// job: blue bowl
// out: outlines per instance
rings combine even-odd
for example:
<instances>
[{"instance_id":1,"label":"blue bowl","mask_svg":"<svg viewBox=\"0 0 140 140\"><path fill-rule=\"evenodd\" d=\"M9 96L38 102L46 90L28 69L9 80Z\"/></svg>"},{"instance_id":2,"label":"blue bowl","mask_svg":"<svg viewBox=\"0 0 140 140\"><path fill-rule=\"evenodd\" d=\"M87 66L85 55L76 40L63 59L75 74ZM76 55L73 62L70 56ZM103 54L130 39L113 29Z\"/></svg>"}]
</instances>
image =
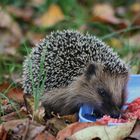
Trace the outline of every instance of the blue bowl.
<instances>
[{"instance_id":1,"label":"blue bowl","mask_svg":"<svg viewBox=\"0 0 140 140\"><path fill-rule=\"evenodd\" d=\"M140 75L132 75L131 74L130 79L128 83L128 95L127 102L130 102L139 97L140 97ZM83 104L85 105L81 106L79 113L79 121L82 122L95 122L97 118L98 120L99 118L94 117L96 116L92 116L90 115L94 113L94 108L87 104ZM117 125L120 123L111 123L107 125L113 126L111 125Z\"/></svg>"}]
</instances>

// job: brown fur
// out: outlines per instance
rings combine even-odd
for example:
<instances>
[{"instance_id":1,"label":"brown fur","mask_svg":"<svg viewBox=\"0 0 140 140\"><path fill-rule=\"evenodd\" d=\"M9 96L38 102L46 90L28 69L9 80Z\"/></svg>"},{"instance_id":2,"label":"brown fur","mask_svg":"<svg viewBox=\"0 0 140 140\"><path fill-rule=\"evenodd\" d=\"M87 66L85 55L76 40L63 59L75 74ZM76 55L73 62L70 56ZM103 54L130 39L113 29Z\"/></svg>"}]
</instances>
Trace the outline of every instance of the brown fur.
<instances>
[{"instance_id":1,"label":"brown fur","mask_svg":"<svg viewBox=\"0 0 140 140\"><path fill-rule=\"evenodd\" d=\"M99 110L102 114L116 114L120 113L120 110L125 101L127 93L126 91L126 87L128 79L128 73L120 74L111 74L107 71L106 71L102 65L98 64L90 64L84 74L79 77L74 81L67 87L53 90L45 94L41 100L43 104L46 108L46 110L53 111L59 113L60 115L64 115L73 113L77 111L81 105L85 103L93 105L95 109ZM103 95L102 93L102 88L104 91Z\"/></svg>"}]
</instances>

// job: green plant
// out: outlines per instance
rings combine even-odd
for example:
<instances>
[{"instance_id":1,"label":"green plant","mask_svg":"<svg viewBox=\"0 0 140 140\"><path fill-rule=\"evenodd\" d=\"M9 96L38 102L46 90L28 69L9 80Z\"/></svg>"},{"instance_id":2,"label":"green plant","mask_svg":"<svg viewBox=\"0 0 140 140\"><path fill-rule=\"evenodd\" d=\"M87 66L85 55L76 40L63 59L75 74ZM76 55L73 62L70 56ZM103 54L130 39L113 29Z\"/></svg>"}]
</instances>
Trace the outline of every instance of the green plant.
<instances>
[{"instance_id":1,"label":"green plant","mask_svg":"<svg viewBox=\"0 0 140 140\"><path fill-rule=\"evenodd\" d=\"M39 106L39 101L41 97L44 92L45 77L42 77L42 73L43 74L45 75L46 73L44 64L45 58L46 53L47 49L44 49L44 51L42 51L42 53L40 61L40 66L39 71L40 69L39 76L39 80L40 78L42 82L40 83L38 83L37 87L34 82L33 71L32 72L33 67L32 63L33 64L31 59L29 59L29 63L28 67L29 65L29 70L30 78L32 82L31 85L32 83L32 89L33 93L32 94L34 98L34 109L37 110ZM28 55L29 53L27 49Z\"/></svg>"},{"instance_id":2,"label":"green plant","mask_svg":"<svg viewBox=\"0 0 140 140\"><path fill-rule=\"evenodd\" d=\"M6 89L2 92L0 92L0 116L2 116L6 113L4 111L4 107L2 103L3 100L7 100L7 101L16 112L19 118L21 118L21 117L18 111L17 107L15 103L12 99L9 99L6 95L10 89L12 87L16 84L12 83L11 83L7 89ZM0 121L1 121L1 120L0 119Z\"/></svg>"}]
</instances>

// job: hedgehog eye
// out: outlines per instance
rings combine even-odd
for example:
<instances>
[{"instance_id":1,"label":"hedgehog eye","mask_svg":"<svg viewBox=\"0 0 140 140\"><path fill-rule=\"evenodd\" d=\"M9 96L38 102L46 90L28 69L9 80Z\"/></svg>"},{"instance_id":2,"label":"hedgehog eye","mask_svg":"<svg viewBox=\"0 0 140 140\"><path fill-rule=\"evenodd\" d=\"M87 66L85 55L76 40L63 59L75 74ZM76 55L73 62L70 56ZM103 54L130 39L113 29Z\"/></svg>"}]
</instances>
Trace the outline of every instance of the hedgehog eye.
<instances>
[{"instance_id":1,"label":"hedgehog eye","mask_svg":"<svg viewBox=\"0 0 140 140\"><path fill-rule=\"evenodd\" d=\"M106 95L106 91L105 90L101 88L102 89L98 89L98 92L100 96L105 97Z\"/></svg>"}]
</instances>

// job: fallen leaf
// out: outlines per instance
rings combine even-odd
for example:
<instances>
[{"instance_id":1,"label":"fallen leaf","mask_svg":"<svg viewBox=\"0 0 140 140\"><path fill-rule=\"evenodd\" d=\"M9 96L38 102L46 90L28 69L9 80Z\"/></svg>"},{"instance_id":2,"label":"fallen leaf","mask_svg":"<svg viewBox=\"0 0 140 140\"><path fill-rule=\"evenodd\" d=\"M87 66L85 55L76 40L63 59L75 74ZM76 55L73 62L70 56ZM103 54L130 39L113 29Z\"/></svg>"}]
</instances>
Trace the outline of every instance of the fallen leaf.
<instances>
[{"instance_id":1,"label":"fallen leaf","mask_svg":"<svg viewBox=\"0 0 140 140\"><path fill-rule=\"evenodd\" d=\"M1 109L2 110L4 114L8 114L14 111L15 111L15 107L18 111L20 107L19 104L12 103L14 104L8 103L10 104L4 105L2 106Z\"/></svg>"},{"instance_id":2,"label":"fallen leaf","mask_svg":"<svg viewBox=\"0 0 140 140\"><path fill-rule=\"evenodd\" d=\"M45 35L42 33L37 33L29 31L26 35L30 42L33 47L36 46L33 44L37 44L41 39L42 41L42 37L43 39Z\"/></svg>"},{"instance_id":3,"label":"fallen leaf","mask_svg":"<svg viewBox=\"0 0 140 140\"><path fill-rule=\"evenodd\" d=\"M140 13L138 14L134 17L134 19L132 25L135 26L133 25L138 26L140 25Z\"/></svg>"},{"instance_id":4,"label":"fallen leaf","mask_svg":"<svg viewBox=\"0 0 140 140\"><path fill-rule=\"evenodd\" d=\"M69 124L72 123L79 121L78 120L77 114L73 114L62 116L61 116L58 114L54 114L54 112L51 112L52 117L57 118L57 119L65 121L65 123Z\"/></svg>"},{"instance_id":5,"label":"fallen leaf","mask_svg":"<svg viewBox=\"0 0 140 140\"><path fill-rule=\"evenodd\" d=\"M23 122L18 124L11 130L9 131L12 131L11 136L12 137L14 138L12 139L19 137L17 138L21 139L19 138L26 139L26 136L28 132L29 125L29 121L30 120L26 119L25 122ZM19 120L18 119L18 121L19 121Z\"/></svg>"},{"instance_id":6,"label":"fallen leaf","mask_svg":"<svg viewBox=\"0 0 140 140\"><path fill-rule=\"evenodd\" d=\"M34 140L56 140L56 139L53 135L46 131L44 132L43 132L37 135Z\"/></svg>"},{"instance_id":7,"label":"fallen leaf","mask_svg":"<svg viewBox=\"0 0 140 140\"><path fill-rule=\"evenodd\" d=\"M18 40L15 36L14 38L13 34L7 29L2 30L4 29L0 29L0 43L1 41L0 46L0 54L1 54L16 55L16 51L17 53L16 49L19 45L19 38Z\"/></svg>"},{"instance_id":8,"label":"fallen leaf","mask_svg":"<svg viewBox=\"0 0 140 140\"><path fill-rule=\"evenodd\" d=\"M2 84L0 84L0 91L1 93L5 91L9 88L10 88L10 84L6 82Z\"/></svg>"},{"instance_id":9,"label":"fallen leaf","mask_svg":"<svg viewBox=\"0 0 140 140\"><path fill-rule=\"evenodd\" d=\"M73 115L60 116L60 119L64 120L65 122L70 124L71 123L77 122L78 120L77 119L77 115L75 114L71 114Z\"/></svg>"},{"instance_id":10,"label":"fallen leaf","mask_svg":"<svg viewBox=\"0 0 140 140\"><path fill-rule=\"evenodd\" d=\"M3 93L1 92L6 92L6 94L5 94L8 98L12 99L17 102L22 103L24 102L23 96L24 94L23 95L23 90L20 88L13 87L8 83L4 83L0 85L0 92Z\"/></svg>"},{"instance_id":11,"label":"fallen leaf","mask_svg":"<svg viewBox=\"0 0 140 140\"><path fill-rule=\"evenodd\" d=\"M133 131L129 137L127 138L130 138L140 140L140 121L138 121Z\"/></svg>"},{"instance_id":12,"label":"fallen leaf","mask_svg":"<svg viewBox=\"0 0 140 140\"><path fill-rule=\"evenodd\" d=\"M103 3L105 4L96 4L93 8L92 12L93 16L92 21L96 21L100 22L107 23L111 24L116 25L120 28L126 28L127 26L127 22L124 20L120 19L116 17L115 18L115 14L114 10L110 4Z\"/></svg>"},{"instance_id":13,"label":"fallen leaf","mask_svg":"<svg viewBox=\"0 0 140 140\"><path fill-rule=\"evenodd\" d=\"M74 123L68 126L64 129L58 132L57 137L56 136L57 140L64 140L65 138L70 136L76 132L87 127L96 125L100 125L100 123L91 122L83 123L78 122Z\"/></svg>"},{"instance_id":14,"label":"fallen leaf","mask_svg":"<svg viewBox=\"0 0 140 140\"><path fill-rule=\"evenodd\" d=\"M53 118L47 121L47 131L51 133L52 135L56 136L59 131L65 129L63 128L67 127L67 123L66 125L65 121L62 120L55 117L56 118Z\"/></svg>"},{"instance_id":15,"label":"fallen leaf","mask_svg":"<svg viewBox=\"0 0 140 140\"><path fill-rule=\"evenodd\" d=\"M1 116L1 120L5 122L17 119L22 118L27 118L28 115L26 110L23 106L19 111L13 112L10 113L3 116Z\"/></svg>"},{"instance_id":16,"label":"fallen leaf","mask_svg":"<svg viewBox=\"0 0 140 140\"><path fill-rule=\"evenodd\" d=\"M134 35L129 38L129 41L127 38L126 41L128 40L130 46L138 46L139 48L140 44L139 42L140 38L140 33L138 33Z\"/></svg>"},{"instance_id":17,"label":"fallen leaf","mask_svg":"<svg viewBox=\"0 0 140 140\"><path fill-rule=\"evenodd\" d=\"M23 94L24 96L23 91L21 88L12 88L7 94L7 96L15 101L22 103L21 102L23 103Z\"/></svg>"},{"instance_id":18,"label":"fallen leaf","mask_svg":"<svg viewBox=\"0 0 140 140\"><path fill-rule=\"evenodd\" d=\"M19 26L12 18L8 13L2 10L0 10L0 16L2 20L0 20L0 28L6 28L13 33L13 34L16 38L21 39L22 37L22 35L21 30Z\"/></svg>"},{"instance_id":19,"label":"fallen leaf","mask_svg":"<svg viewBox=\"0 0 140 140\"><path fill-rule=\"evenodd\" d=\"M12 130L16 128L18 126L22 124L27 124L25 123L29 121L29 119L25 118L27 119L21 119L8 121L3 124L4 127L6 131Z\"/></svg>"},{"instance_id":20,"label":"fallen leaf","mask_svg":"<svg viewBox=\"0 0 140 140\"><path fill-rule=\"evenodd\" d=\"M90 140L96 138L98 138L102 140L121 140L123 139L130 134L134 126L135 122L136 121L132 121L132 122L125 123L117 126L94 126L88 127L79 131L75 133L71 136L67 138L66 136L66 139L71 140Z\"/></svg>"},{"instance_id":21,"label":"fallen leaf","mask_svg":"<svg viewBox=\"0 0 140 140\"><path fill-rule=\"evenodd\" d=\"M7 131L5 130L3 125L0 125L0 140L7 140Z\"/></svg>"},{"instance_id":22,"label":"fallen leaf","mask_svg":"<svg viewBox=\"0 0 140 140\"><path fill-rule=\"evenodd\" d=\"M130 5L130 11L134 13L135 13L135 14L140 12L140 2L137 2Z\"/></svg>"},{"instance_id":23,"label":"fallen leaf","mask_svg":"<svg viewBox=\"0 0 140 140\"><path fill-rule=\"evenodd\" d=\"M9 103L8 99L3 99L1 102L2 105L7 105Z\"/></svg>"},{"instance_id":24,"label":"fallen leaf","mask_svg":"<svg viewBox=\"0 0 140 140\"><path fill-rule=\"evenodd\" d=\"M48 27L52 26L61 21L64 20L64 16L63 13L58 5L54 4L52 4L46 12L39 18L35 20L35 24L42 27Z\"/></svg>"},{"instance_id":25,"label":"fallen leaf","mask_svg":"<svg viewBox=\"0 0 140 140\"><path fill-rule=\"evenodd\" d=\"M20 28L17 22L15 22L11 16L5 11L1 9L0 12L0 16L2 20L0 20L0 43L1 41L0 46L0 52L1 54L5 53L6 54L15 55L16 53L16 47L19 47L20 42L22 39L22 33Z\"/></svg>"},{"instance_id":26,"label":"fallen leaf","mask_svg":"<svg viewBox=\"0 0 140 140\"><path fill-rule=\"evenodd\" d=\"M11 140L13 137L13 139L18 137L19 138L21 139L22 137L22 139L31 140L37 136L37 135L45 130L45 126L39 124L35 122L31 121L28 119L21 119L19 120L15 120L9 121L4 123L4 127L6 131L9 131L8 135L9 133Z\"/></svg>"},{"instance_id":27,"label":"fallen leaf","mask_svg":"<svg viewBox=\"0 0 140 140\"><path fill-rule=\"evenodd\" d=\"M39 134L45 130L46 126L44 126L34 121L30 121L29 123L29 127L28 132L26 138L26 140L31 140L37 136Z\"/></svg>"},{"instance_id":28,"label":"fallen leaf","mask_svg":"<svg viewBox=\"0 0 140 140\"><path fill-rule=\"evenodd\" d=\"M115 13L114 10L111 5L107 3L108 4L104 3L102 4L98 4L94 5L93 9L92 10L92 14L98 16L106 15L109 16L114 16Z\"/></svg>"}]
</instances>

